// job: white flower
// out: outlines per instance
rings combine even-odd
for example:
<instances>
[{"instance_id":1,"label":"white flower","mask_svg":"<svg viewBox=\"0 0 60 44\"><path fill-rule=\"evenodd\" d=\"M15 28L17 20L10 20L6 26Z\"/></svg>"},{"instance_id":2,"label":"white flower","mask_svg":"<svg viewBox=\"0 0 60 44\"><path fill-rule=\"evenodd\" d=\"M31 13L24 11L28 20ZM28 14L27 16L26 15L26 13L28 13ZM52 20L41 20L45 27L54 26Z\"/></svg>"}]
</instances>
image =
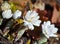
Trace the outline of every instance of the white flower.
<instances>
[{"instance_id":1,"label":"white flower","mask_svg":"<svg viewBox=\"0 0 60 44\"><path fill-rule=\"evenodd\" d=\"M5 2L4 2L1 7L2 10L6 10L10 9L10 7L9 3Z\"/></svg>"},{"instance_id":2,"label":"white flower","mask_svg":"<svg viewBox=\"0 0 60 44\"><path fill-rule=\"evenodd\" d=\"M29 29L33 30L34 28L34 26L32 25L39 26L40 26L41 20L38 19L41 17L39 17L37 12L35 11L28 11L24 18L24 24L26 27L27 25Z\"/></svg>"},{"instance_id":3,"label":"white flower","mask_svg":"<svg viewBox=\"0 0 60 44\"><path fill-rule=\"evenodd\" d=\"M8 19L12 17L12 15L13 15L11 10L6 10L2 12L2 14L3 18L4 18Z\"/></svg>"},{"instance_id":4,"label":"white flower","mask_svg":"<svg viewBox=\"0 0 60 44\"><path fill-rule=\"evenodd\" d=\"M18 10L14 13L13 18L16 19L19 17L21 17L22 12Z\"/></svg>"},{"instance_id":5,"label":"white flower","mask_svg":"<svg viewBox=\"0 0 60 44\"><path fill-rule=\"evenodd\" d=\"M42 31L43 33L47 38L52 37L57 37L56 32L57 34L58 28L57 29L53 23L52 25L50 21L46 21L48 22L44 22L44 24L42 24Z\"/></svg>"}]
</instances>

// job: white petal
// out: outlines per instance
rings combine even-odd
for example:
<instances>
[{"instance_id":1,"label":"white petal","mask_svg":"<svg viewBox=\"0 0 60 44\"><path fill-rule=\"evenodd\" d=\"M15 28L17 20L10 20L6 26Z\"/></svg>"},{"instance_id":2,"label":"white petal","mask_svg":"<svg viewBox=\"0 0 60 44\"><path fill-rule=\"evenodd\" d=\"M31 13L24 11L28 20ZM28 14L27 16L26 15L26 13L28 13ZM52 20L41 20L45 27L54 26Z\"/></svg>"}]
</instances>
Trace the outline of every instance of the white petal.
<instances>
[{"instance_id":1,"label":"white petal","mask_svg":"<svg viewBox=\"0 0 60 44\"><path fill-rule=\"evenodd\" d=\"M41 16L38 16L34 18L38 20L40 17Z\"/></svg>"},{"instance_id":2,"label":"white petal","mask_svg":"<svg viewBox=\"0 0 60 44\"><path fill-rule=\"evenodd\" d=\"M28 26L29 29L33 30L34 28L33 24L30 23L26 21L24 21L24 26Z\"/></svg>"},{"instance_id":3,"label":"white petal","mask_svg":"<svg viewBox=\"0 0 60 44\"><path fill-rule=\"evenodd\" d=\"M26 26L30 23L24 20L24 26Z\"/></svg>"},{"instance_id":4,"label":"white petal","mask_svg":"<svg viewBox=\"0 0 60 44\"><path fill-rule=\"evenodd\" d=\"M44 34L46 35L45 36L49 39L49 35Z\"/></svg>"},{"instance_id":5,"label":"white petal","mask_svg":"<svg viewBox=\"0 0 60 44\"><path fill-rule=\"evenodd\" d=\"M35 20L37 21L33 21L32 24L36 26L40 26L41 20Z\"/></svg>"},{"instance_id":6,"label":"white petal","mask_svg":"<svg viewBox=\"0 0 60 44\"><path fill-rule=\"evenodd\" d=\"M32 11L32 15L31 13L30 17L34 17L38 16L38 13L36 11Z\"/></svg>"},{"instance_id":7,"label":"white petal","mask_svg":"<svg viewBox=\"0 0 60 44\"><path fill-rule=\"evenodd\" d=\"M37 20L41 17L39 17L37 12L35 11L31 11L33 10L29 11L28 11L25 17L26 20Z\"/></svg>"},{"instance_id":8,"label":"white petal","mask_svg":"<svg viewBox=\"0 0 60 44\"><path fill-rule=\"evenodd\" d=\"M52 23L49 21L45 22L44 21L44 25L50 25Z\"/></svg>"},{"instance_id":9,"label":"white petal","mask_svg":"<svg viewBox=\"0 0 60 44\"><path fill-rule=\"evenodd\" d=\"M53 33L57 33L58 29L59 28L54 28Z\"/></svg>"},{"instance_id":10,"label":"white petal","mask_svg":"<svg viewBox=\"0 0 60 44\"><path fill-rule=\"evenodd\" d=\"M19 17L21 17L22 12L18 10L14 13L13 18L16 19Z\"/></svg>"},{"instance_id":11,"label":"white petal","mask_svg":"<svg viewBox=\"0 0 60 44\"><path fill-rule=\"evenodd\" d=\"M33 11L28 11L26 15L25 16L25 17L27 20L30 16L32 12Z\"/></svg>"},{"instance_id":12,"label":"white petal","mask_svg":"<svg viewBox=\"0 0 60 44\"><path fill-rule=\"evenodd\" d=\"M53 27L55 27L55 25L53 24L50 25Z\"/></svg>"},{"instance_id":13,"label":"white petal","mask_svg":"<svg viewBox=\"0 0 60 44\"><path fill-rule=\"evenodd\" d=\"M52 23L50 21L46 21L48 22L46 23L50 25Z\"/></svg>"},{"instance_id":14,"label":"white petal","mask_svg":"<svg viewBox=\"0 0 60 44\"><path fill-rule=\"evenodd\" d=\"M5 10L5 12L4 10L2 14L3 18L4 18L8 19L12 17L12 13L11 10Z\"/></svg>"},{"instance_id":15,"label":"white petal","mask_svg":"<svg viewBox=\"0 0 60 44\"><path fill-rule=\"evenodd\" d=\"M58 29L58 27L57 29L53 23L51 26L51 32L53 33L57 33Z\"/></svg>"},{"instance_id":16,"label":"white petal","mask_svg":"<svg viewBox=\"0 0 60 44\"><path fill-rule=\"evenodd\" d=\"M28 25L29 29L34 30L34 26L30 23Z\"/></svg>"},{"instance_id":17,"label":"white petal","mask_svg":"<svg viewBox=\"0 0 60 44\"><path fill-rule=\"evenodd\" d=\"M30 16L32 12L33 11L28 11L26 15L26 16Z\"/></svg>"},{"instance_id":18,"label":"white petal","mask_svg":"<svg viewBox=\"0 0 60 44\"><path fill-rule=\"evenodd\" d=\"M26 21L27 20L31 20L30 14L31 16L32 12L33 11L28 11L26 15L25 16Z\"/></svg>"},{"instance_id":19,"label":"white petal","mask_svg":"<svg viewBox=\"0 0 60 44\"><path fill-rule=\"evenodd\" d=\"M34 11L30 10L32 11L28 11L25 17L27 19L31 19L35 17L35 19L38 15L38 13Z\"/></svg>"},{"instance_id":20,"label":"white petal","mask_svg":"<svg viewBox=\"0 0 60 44\"><path fill-rule=\"evenodd\" d=\"M46 29L45 28L43 24L42 27L42 31L44 35L48 38L49 38L49 36Z\"/></svg>"},{"instance_id":21,"label":"white petal","mask_svg":"<svg viewBox=\"0 0 60 44\"><path fill-rule=\"evenodd\" d=\"M52 37L58 37L58 35L52 34L48 36Z\"/></svg>"},{"instance_id":22,"label":"white petal","mask_svg":"<svg viewBox=\"0 0 60 44\"><path fill-rule=\"evenodd\" d=\"M37 17L32 18L32 20L37 20L41 17L39 16L35 16Z\"/></svg>"}]
</instances>

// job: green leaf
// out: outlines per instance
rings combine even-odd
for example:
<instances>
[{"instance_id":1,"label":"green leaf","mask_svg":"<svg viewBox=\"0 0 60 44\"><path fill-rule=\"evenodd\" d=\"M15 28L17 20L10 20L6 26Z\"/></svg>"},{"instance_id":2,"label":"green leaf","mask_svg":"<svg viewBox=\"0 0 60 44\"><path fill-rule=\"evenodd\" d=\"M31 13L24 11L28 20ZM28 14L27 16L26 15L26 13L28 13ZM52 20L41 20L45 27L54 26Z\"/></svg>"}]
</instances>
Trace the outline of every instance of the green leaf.
<instances>
[{"instance_id":1,"label":"green leaf","mask_svg":"<svg viewBox=\"0 0 60 44\"><path fill-rule=\"evenodd\" d=\"M4 19L0 19L0 26L2 24L2 20Z\"/></svg>"},{"instance_id":2,"label":"green leaf","mask_svg":"<svg viewBox=\"0 0 60 44\"><path fill-rule=\"evenodd\" d=\"M10 2L11 9L14 13L17 9L15 5L13 2Z\"/></svg>"},{"instance_id":3,"label":"green leaf","mask_svg":"<svg viewBox=\"0 0 60 44\"><path fill-rule=\"evenodd\" d=\"M45 42L41 44L46 44L46 42Z\"/></svg>"},{"instance_id":4,"label":"green leaf","mask_svg":"<svg viewBox=\"0 0 60 44\"><path fill-rule=\"evenodd\" d=\"M28 28L25 28L19 31L15 40L16 41L21 38L24 33Z\"/></svg>"},{"instance_id":5,"label":"green leaf","mask_svg":"<svg viewBox=\"0 0 60 44\"><path fill-rule=\"evenodd\" d=\"M39 41L38 39L38 44L45 44L47 42L47 38L44 36L43 35Z\"/></svg>"}]
</instances>

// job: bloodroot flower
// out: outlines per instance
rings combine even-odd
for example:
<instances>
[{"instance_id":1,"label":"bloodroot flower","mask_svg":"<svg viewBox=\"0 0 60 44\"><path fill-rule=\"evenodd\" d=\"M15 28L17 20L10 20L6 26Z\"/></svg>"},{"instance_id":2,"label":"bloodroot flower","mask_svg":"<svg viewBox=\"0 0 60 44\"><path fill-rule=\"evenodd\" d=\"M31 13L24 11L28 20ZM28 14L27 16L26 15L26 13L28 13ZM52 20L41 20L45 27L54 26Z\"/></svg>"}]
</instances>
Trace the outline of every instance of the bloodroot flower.
<instances>
[{"instance_id":1,"label":"bloodroot flower","mask_svg":"<svg viewBox=\"0 0 60 44\"><path fill-rule=\"evenodd\" d=\"M53 23L52 25L50 21L46 21L48 22L44 22L42 25L42 31L43 33L47 38L52 37L57 37L56 32L57 34L58 29L58 27L57 29Z\"/></svg>"},{"instance_id":2,"label":"bloodroot flower","mask_svg":"<svg viewBox=\"0 0 60 44\"><path fill-rule=\"evenodd\" d=\"M13 18L16 19L18 18L21 17L22 12L18 10L14 13Z\"/></svg>"},{"instance_id":3,"label":"bloodroot flower","mask_svg":"<svg viewBox=\"0 0 60 44\"><path fill-rule=\"evenodd\" d=\"M12 17L12 15L13 15L11 10L9 9L10 10L6 10L2 12L2 17L8 19Z\"/></svg>"},{"instance_id":4,"label":"bloodroot flower","mask_svg":"<svg viewBox=\"0 0 60 44\"><path fill-rule=\"evenodd\" d=\"M40 26L41 20L38 19L41 17L39 17L37 12L35 11L31 11L33 10L29 11L28 11L26 15L24 17L24 24L26 27L27 25L29 29L34 30L34 26Z\"/></svg>"}]
</instances>

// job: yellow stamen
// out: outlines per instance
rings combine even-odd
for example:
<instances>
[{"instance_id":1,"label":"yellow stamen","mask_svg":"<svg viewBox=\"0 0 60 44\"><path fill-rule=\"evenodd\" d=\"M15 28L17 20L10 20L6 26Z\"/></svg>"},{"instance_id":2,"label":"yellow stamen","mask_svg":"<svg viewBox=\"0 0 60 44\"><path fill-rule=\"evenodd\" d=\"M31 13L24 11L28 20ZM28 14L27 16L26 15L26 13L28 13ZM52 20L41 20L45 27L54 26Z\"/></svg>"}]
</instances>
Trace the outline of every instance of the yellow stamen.
<instances>
[{"instance_id":1,"label":"yellow stamen","mask_svg":"<svg viewBox=\"0 0 60 44\"><path fill-rule=\"evenodd\" d=\"M27 42L27 44L30 44L31 42L30 38Z\"/></svg>"},{"instance_id":2,"label":"yellow stamen","mask_svg":"<svg viewBox=\"0 0 60 44\"><path fill-rule=\"evenodd\" d=\"M15 21L18 23L19 24L23 23L23 19L19 19Z\"/></svg>"}]
</instances>

